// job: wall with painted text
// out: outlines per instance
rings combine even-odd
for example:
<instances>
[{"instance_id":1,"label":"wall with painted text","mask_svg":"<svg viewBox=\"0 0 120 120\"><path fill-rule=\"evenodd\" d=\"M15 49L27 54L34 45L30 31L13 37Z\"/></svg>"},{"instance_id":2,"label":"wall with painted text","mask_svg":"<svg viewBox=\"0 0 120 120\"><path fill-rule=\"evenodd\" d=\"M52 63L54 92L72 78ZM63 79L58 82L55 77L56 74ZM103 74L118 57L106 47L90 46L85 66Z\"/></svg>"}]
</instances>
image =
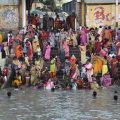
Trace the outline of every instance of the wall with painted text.
<instances>
[{"instance_id":1,"label":"wall with painted text","mask_svg":"<svg viewBox=\"0 0 120 120\"><path fill-rule=\"evenodd\" d=\"M116 23L116 15L115 17L116 13L116 8L114 4L109 4L111 5L87 5L87 10L86 19L86 23L88 27L97 27L101 25L103 26L104 25L108 25L114 27L115 27ZM119 13L119 17L118 15L119 19L119 27L120 25L120 12ZM120 6L119 4L119 9L118 11L120 11Z\"/></svg>"}]
</instances>

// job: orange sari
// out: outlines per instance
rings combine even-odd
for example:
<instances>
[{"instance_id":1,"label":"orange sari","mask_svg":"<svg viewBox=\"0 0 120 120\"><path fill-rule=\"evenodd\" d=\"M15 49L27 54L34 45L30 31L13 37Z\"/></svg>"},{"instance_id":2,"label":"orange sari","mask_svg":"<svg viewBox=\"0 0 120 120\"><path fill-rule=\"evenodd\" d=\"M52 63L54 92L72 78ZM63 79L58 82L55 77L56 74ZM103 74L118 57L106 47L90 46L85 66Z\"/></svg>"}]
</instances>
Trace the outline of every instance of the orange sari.
<instances>
[{"instance_id":1,"label":"orange sari","mask_svg":"<svg viewBox=\"0 0 120 120\"><path fill-rule=\"evenodd\" d=\"M15 49L15 56L18 58L22 56L23 55L22 46L21 45L17 45Z\"/></svg>"},{"instance_id":2,"label":"orange sari","mask_svg":"<svg viewBox=\"0 0 120 120\"><path fill-rule=\"evenodd\" d=\"M95 61L94 59L93 71L94 75L98 75L96 74L101 73L103 64L103 60L99 57L96 56Z\"/></svg>"}]
</instances>

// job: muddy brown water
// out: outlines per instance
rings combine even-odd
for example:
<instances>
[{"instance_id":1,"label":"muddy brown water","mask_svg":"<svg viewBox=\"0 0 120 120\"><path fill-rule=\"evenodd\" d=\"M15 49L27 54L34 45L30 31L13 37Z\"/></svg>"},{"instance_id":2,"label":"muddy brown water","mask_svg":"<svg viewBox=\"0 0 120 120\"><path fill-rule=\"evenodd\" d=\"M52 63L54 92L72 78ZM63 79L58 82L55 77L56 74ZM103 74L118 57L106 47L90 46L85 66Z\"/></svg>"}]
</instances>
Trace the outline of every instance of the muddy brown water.
<instances>
[{"instance_id":1,"label":"muddy brown water","mask_svg":"<svg viewBox=\"0 0 120 120\"><path fill-rule=\"evenodd\" d=\"M34 90L31 88L27 88L23 90L15 90L11 89L12 94L11 98L8 98L6 94L6 90L1 90L0 93L0 120L120 120L120 87L112 87L110 88L105 89L101 90L98 90L98 95L96 99L93 99L92 95L92 91L87 90L71 91L67 91L57 90L54 92L43 90ZM117 102L113 101L114 90L117 90L119 98Z\"/></svg>"}]
</instances>

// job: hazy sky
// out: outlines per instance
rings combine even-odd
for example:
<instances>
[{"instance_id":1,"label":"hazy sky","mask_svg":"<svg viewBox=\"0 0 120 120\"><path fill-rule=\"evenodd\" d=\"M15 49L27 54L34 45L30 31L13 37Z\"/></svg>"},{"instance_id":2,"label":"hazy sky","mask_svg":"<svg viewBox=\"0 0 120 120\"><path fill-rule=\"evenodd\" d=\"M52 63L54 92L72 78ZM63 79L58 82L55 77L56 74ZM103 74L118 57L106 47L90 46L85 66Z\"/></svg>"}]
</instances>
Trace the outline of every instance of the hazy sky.
<instances>
[{"instance_id":1,"label":"hazy sky","mask_svg":"<svg viewBox=\"0 0 120 120\"><path fill-rule=\"evenodd\" d=\"M65 0L68 1L72 1L70 0Z\"/></svg>"},{"instance_id":2,"label":"hazy sky","mask_svg":"<svg viewBox=\"0 0 120 120\"><path fill-rule=\"evenodd\" d=\"M66 0L68 2L73 0Z\"/></svg>"}]
</instances>

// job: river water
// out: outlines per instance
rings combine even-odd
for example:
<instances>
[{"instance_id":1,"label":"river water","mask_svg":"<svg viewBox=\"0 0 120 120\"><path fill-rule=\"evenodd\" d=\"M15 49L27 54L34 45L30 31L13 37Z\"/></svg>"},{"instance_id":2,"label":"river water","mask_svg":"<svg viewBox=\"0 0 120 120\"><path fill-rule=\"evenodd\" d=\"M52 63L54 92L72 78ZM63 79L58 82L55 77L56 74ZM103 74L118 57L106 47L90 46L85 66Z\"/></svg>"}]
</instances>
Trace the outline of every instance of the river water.
<instances>
[{"instance_id":1,"label":"river water","mask_svg":"<svg viewBox=\"0 0 120 120\"><path fill-rule=\"evenodd\" d=\"M112 88L100 90L98 91L98 95L96 99L93 99L92 95L92 91L87 90L71 91L65 91L59 90L54 92L42 90L34 90L30 88L29 88L22 90L11 90L12 94L11 98L8 98L6 94L6 90L1 90L0 93L0 120L120 120L120 88L114 87L110 87ZM117 89L119 98L117 102L116 103L113 99L114 91L115 90Z\"/></svg>"}]
</instances>

